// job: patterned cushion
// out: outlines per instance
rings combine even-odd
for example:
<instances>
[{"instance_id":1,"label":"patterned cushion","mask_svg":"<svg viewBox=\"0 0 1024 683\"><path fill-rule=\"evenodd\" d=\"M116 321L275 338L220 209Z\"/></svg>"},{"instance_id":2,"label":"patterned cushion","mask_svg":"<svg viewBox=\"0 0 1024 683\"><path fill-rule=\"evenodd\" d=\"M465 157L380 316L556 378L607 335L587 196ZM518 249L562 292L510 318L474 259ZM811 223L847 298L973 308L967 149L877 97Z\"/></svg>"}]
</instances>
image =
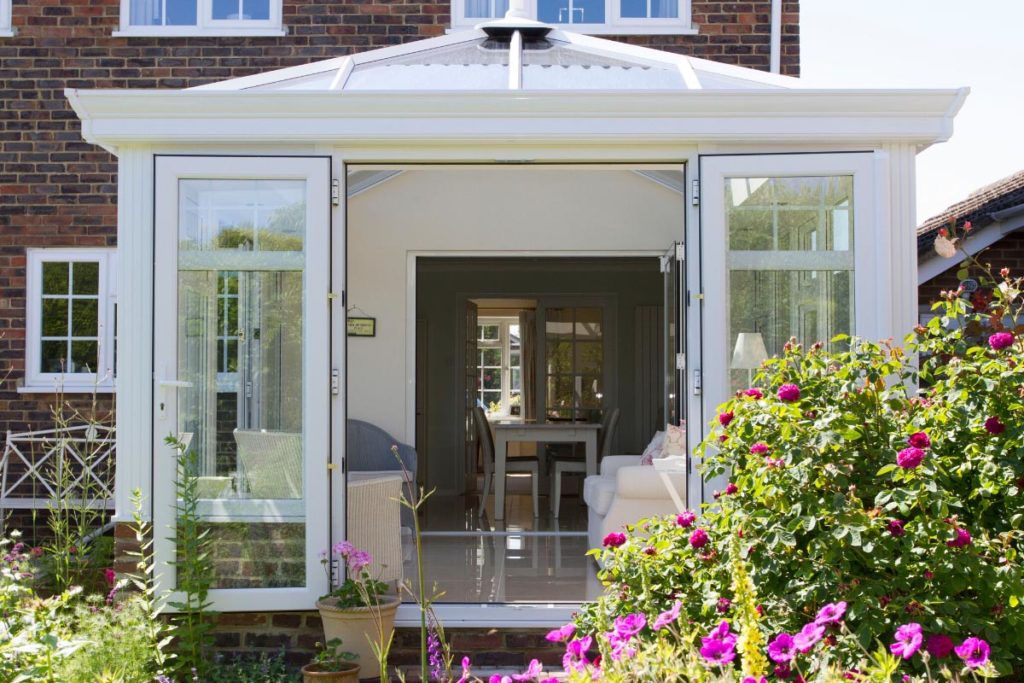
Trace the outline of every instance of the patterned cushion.
<instances>
[{"instance_id":1,"label":"patterned cushion","mask_svg":"<svg viewBox=\"0 0 1024 683\"><path fill-rule=\"evenodd\" d=\"M677 426L669 424L666 428L664 444L662 449L661 456L684 456L687 454L686 447L686 431L685 426Z\"/></svg>"},{"instance_id":2,"label":"patterned cushion","mask_svg":"<svg viewBox=\"0 0 1024 683\"><path fill-rule=\"evenodd\" d=\"M639 464L649 466L653 464L654 457L661 457L665 436L665 432L661 431L657 431L654 437L644 451Z\"/></svg>"}]
</instances>

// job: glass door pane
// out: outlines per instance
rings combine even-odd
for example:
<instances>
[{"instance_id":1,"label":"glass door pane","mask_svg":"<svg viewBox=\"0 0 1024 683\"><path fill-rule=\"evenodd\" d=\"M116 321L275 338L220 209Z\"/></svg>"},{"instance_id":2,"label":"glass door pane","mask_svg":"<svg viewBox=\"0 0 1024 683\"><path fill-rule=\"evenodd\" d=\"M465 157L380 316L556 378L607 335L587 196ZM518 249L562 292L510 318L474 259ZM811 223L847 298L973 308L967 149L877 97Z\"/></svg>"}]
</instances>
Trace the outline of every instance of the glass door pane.
<instances>
[{"instance_id":1,"label":"glass door pane","mask_svg":"<svg viewBox=\"0 0 1024 683\"><path fill-rule=\"evenodd\" d=\"M203 529L210 537L214 573L212 596L217 609L267 608L298 602L309 608L326 581L316 556L329 542L326 478L312 475L311 465L327 466L329 393L327 298L312 298L311 293L328 290L327 206L327 161L291 159L247 161L244 168L266 176L244 177L236 160L179 158L158 160L157 325L154 352L157 370L156 438L172 432L189 454L181 470L158 459L154 505L157 524L164 528L176 525L174 479L194 477ZM180 560L175 539L163 540L155 546L159 563ZM160 565L170 583L174 583L173 566ZM310 315L313 300L325 307ZM287 599L277 590L296 591Z\"/></svg>"},{"instance_id":2,"label":"glass door pane","mask_svg":"<svg viewBox=\"0 0 1024 683\"><path fill-rule=\"evenodd\" d=\"M605 337L603 307L550 307L545 309L545 407L547 419L555 421L577 421L590 422L599 421L603 398Z\"/></svg>"}]
</instances>

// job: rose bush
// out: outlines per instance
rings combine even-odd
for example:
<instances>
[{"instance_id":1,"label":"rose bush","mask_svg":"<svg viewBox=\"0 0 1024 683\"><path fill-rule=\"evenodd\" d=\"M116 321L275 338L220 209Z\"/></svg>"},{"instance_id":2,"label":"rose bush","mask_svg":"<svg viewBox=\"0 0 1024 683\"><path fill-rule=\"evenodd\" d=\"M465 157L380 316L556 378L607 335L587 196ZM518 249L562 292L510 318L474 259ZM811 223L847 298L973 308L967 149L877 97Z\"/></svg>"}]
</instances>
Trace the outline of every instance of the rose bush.
<instances>
[{"instance_id":1,"label":"rose bush","mask_svg":"<svg viewBox=\"0 0 1024 683\"><path fill-rule=\"evenodd\" d=\"M853 633L829 643L850 662L910 622L920 628L901 632L901 654L935 642L935 659L957 657L941 644L977 636L990 645L993 663L1004 674L1024 661L1024 588L1020 557L1024 523L1024 336L1021 281L1004 270L999 277L979 276L992 294L967 300L958 292L947 293L930 325L917 327L904 346L837 337L831 343L838 351L789 343L782 357L768 360L751 386L721 408L701 449L705 476L727 475L730 486L699 518L646 520L620 545L602 551L608 595L583 610L576 624L581 633L608 632L615 616L635 612L653 618L679 601L687 621L708 630L727 616L734 596L729 565L724 561L731 536L740 534L769 634L797 634L825 603L845 601Z\"/></svg>"}]
</instances>

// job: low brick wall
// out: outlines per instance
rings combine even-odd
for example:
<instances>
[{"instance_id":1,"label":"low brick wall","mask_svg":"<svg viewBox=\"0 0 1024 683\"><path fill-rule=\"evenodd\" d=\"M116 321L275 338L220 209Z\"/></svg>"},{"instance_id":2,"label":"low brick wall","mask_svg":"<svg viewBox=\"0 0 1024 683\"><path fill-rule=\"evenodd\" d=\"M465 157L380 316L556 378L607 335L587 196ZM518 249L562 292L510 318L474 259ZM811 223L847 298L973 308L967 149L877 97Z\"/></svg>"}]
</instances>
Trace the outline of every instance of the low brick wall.
<instances>
[{"instance_id":1,"label":"low brick wall","mask_svg":"<svg viewBox=\"0 0 1024 683\"><path fill-rule=\"evenodd\" d=\"M248 613L218 614L215 632L215 649L223 657L246 656L262 653L275 654L283 650L288 664L297 667L309 661L317 643L324 639L319 613L309 612ZM544 640L546 629L518 629L468 628L446 630L446 636L451 644L456 671L463 656L468 654L477 670L523 670L533 657L550 666L560 667L564 648ZM392 667L401 667L410 683L418 680L420 633L417 628L398 628L396 632L390 659Z\"/></svg>"}]
</instances>

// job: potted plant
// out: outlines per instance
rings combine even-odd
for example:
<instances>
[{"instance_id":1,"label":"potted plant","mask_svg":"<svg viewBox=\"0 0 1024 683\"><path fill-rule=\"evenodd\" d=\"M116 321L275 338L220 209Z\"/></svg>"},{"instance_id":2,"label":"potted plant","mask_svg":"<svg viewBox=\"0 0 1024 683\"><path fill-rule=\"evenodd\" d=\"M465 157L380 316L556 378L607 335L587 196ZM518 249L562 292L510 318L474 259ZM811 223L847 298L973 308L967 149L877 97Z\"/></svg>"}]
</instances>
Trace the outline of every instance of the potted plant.
<instances>
[{"instance_id":1,"label":"potted plant","mask_svg":"<svg viewBox=\"0 0 1024 683\"><path fill-rule=\"evenodd\" d=\"M369 553L355 548L348 540L335 545L332 549L333 554L343 560L347 568L346 579L342 584L318 600L317 605L323 624L325 639L328 643L338 639L346 643L348 648L355 656L353 661L364 666L371 662L380 662L382 653L386 654L393 638L395 614L400 603L398 596L389 592L389 585L371 576L368 569L373 561ZM322 562L330 578L331 572L330 559L325 552Z\"/></svg>"},{"instance_id":2,"label":"potted plant","mask_svg":"<svg viewBox=\"0 0 1024 683\"><path fill-rule=\"evenodd\" d=\"M302 667L302 671L304 683L357 683L359 679L360 666L354 661L357 655L341 649L342 640L336 638L328 641L326 645L317 642L319 650L312 662Z\"/></svg>"}]
</instances>

